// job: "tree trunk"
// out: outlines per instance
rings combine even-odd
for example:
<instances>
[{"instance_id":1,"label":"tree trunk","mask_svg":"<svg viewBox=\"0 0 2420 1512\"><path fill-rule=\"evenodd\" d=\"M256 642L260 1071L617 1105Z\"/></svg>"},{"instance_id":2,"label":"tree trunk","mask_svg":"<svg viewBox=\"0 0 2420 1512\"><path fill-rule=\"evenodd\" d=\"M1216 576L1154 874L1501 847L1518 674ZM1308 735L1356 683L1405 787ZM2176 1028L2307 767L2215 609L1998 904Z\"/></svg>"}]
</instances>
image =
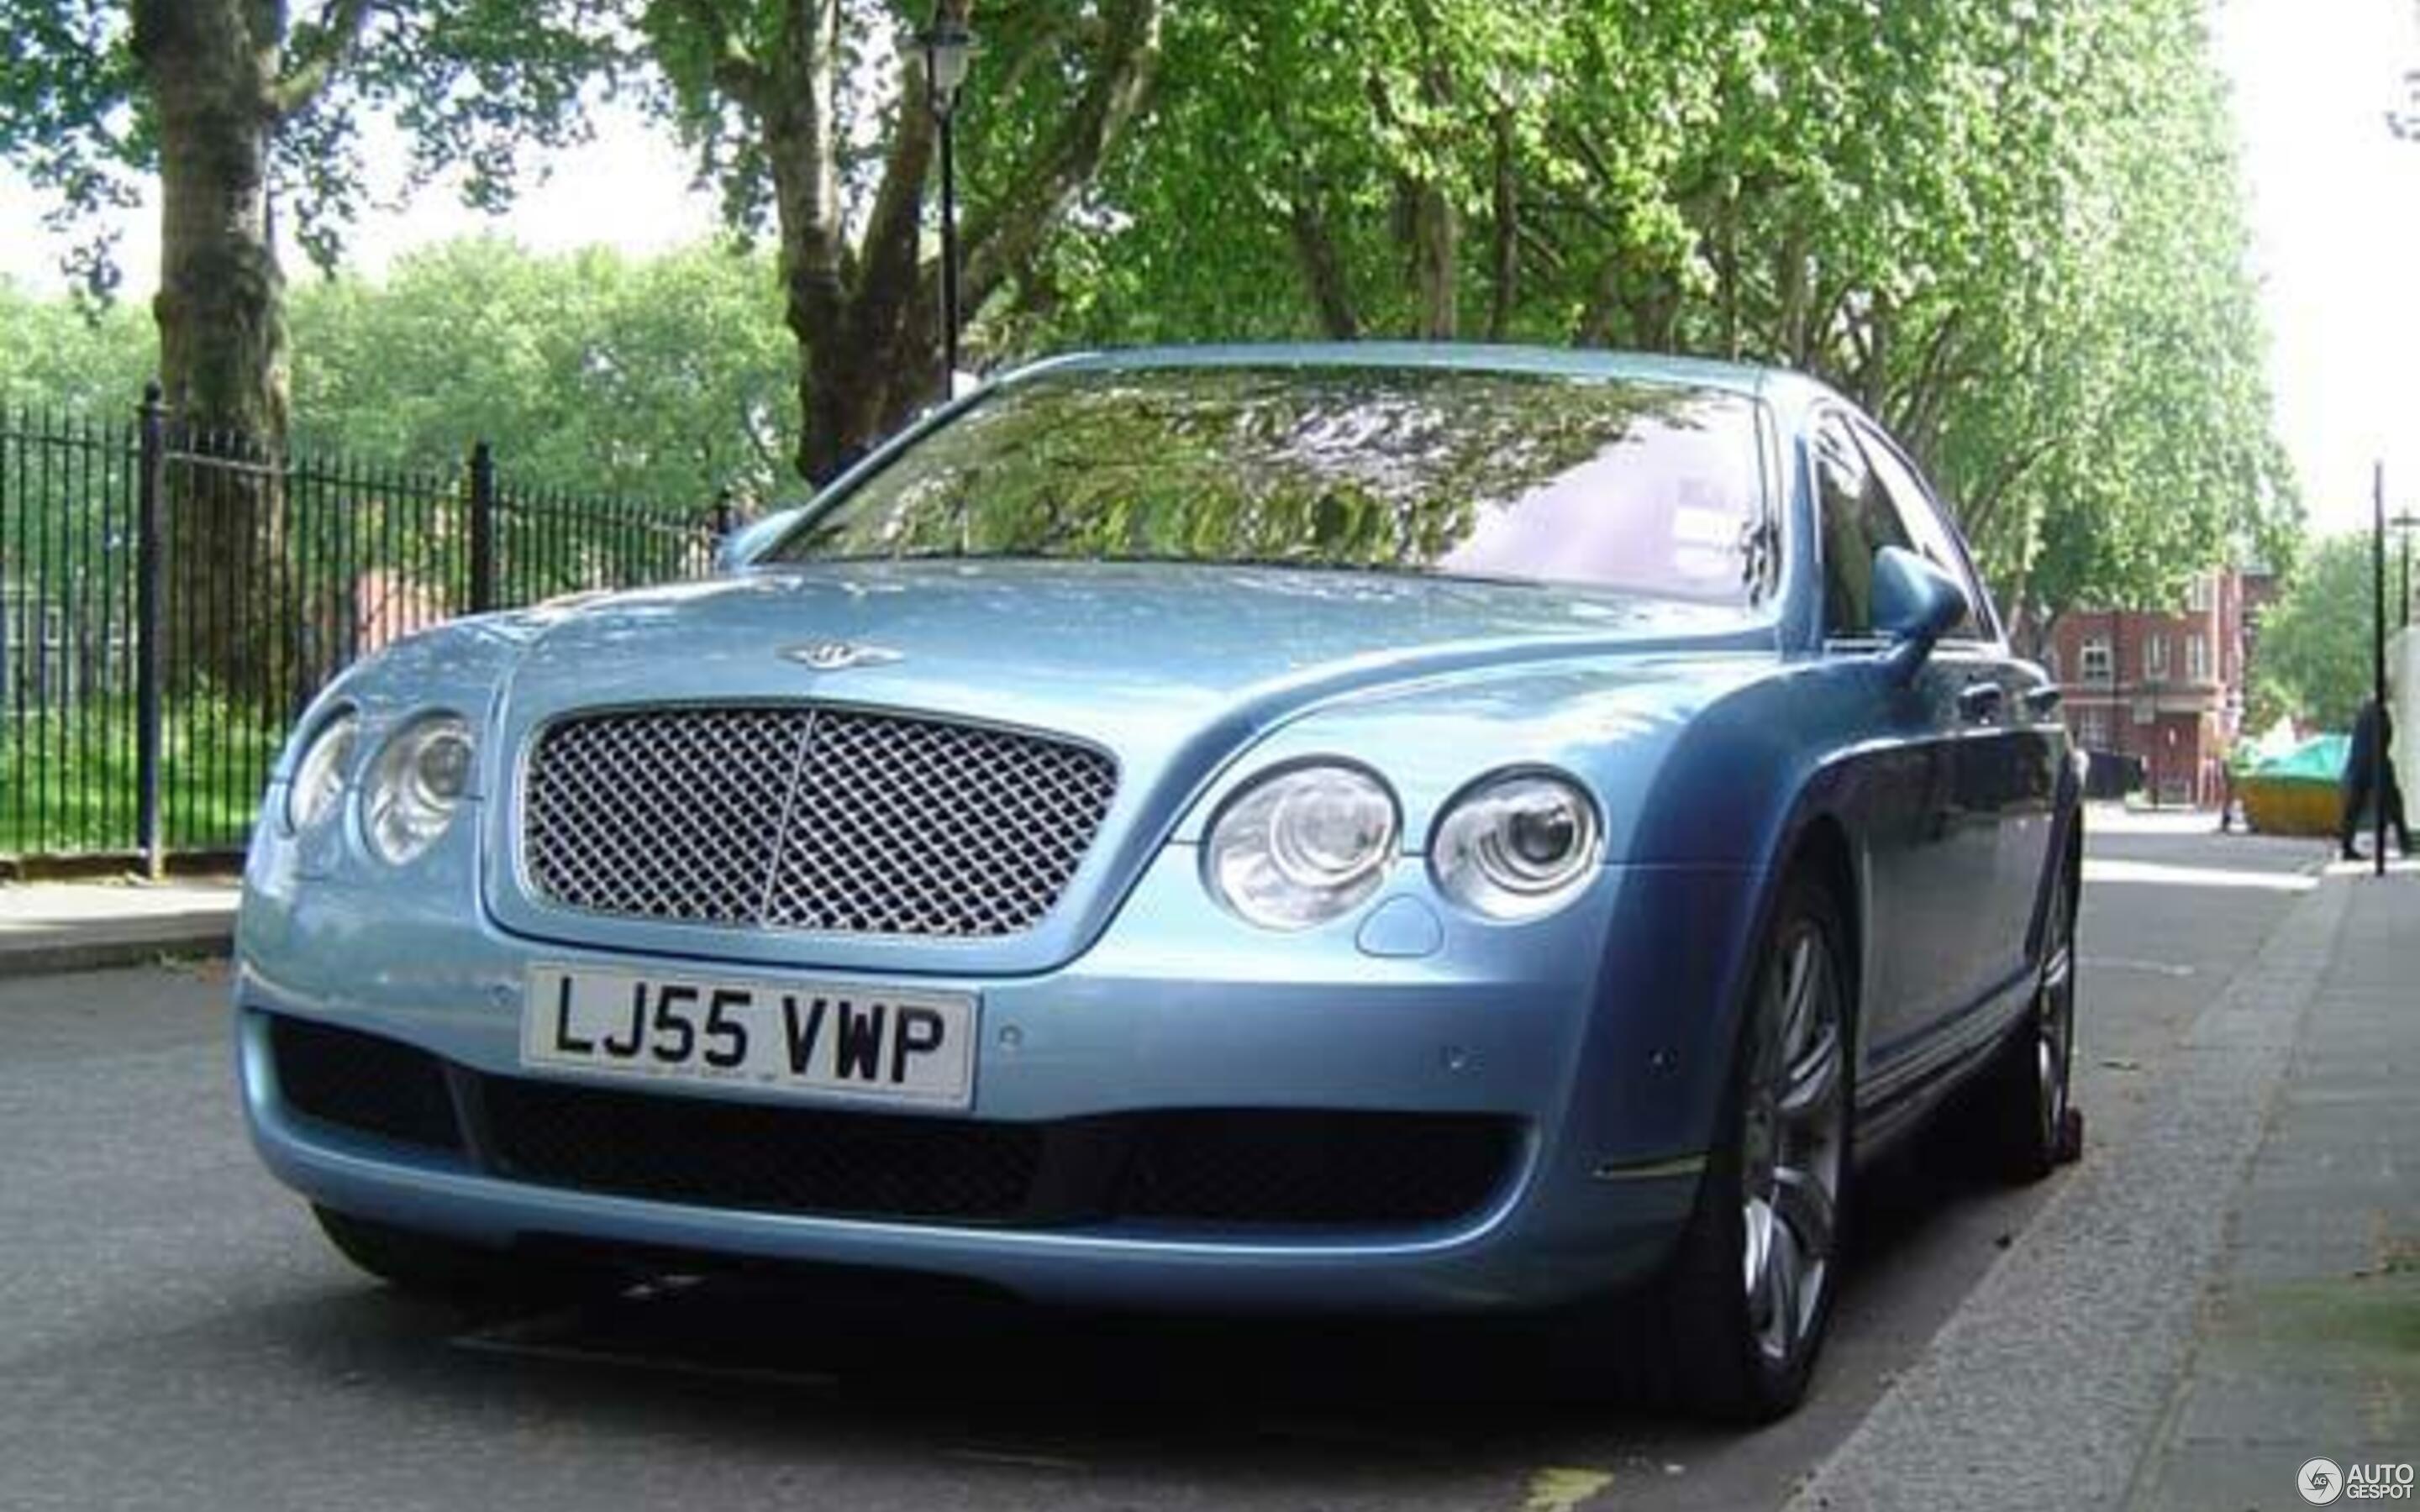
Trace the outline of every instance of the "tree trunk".
<instances>
[{"instance_id":1,"label":"tree trunk","mask_svg":"<svg viewBox=\"0 0 2420 1512\"><path fill-rule=\"evenodd\" d=\"M1349 275L1323 214L1311 204L1312 190L1307 185L1297 190L1290 201L1287 229L1302 275L1326 337L1336 341L1356 341L1362 335L1362 325L1355 306Z\"/></svg>"},{"instance_id":2,"label":"tree trunk","mask_svg":"<svg viewBox=\"0 0 2420 1512\"><path fill-rule=\"evenodd\" d=\"M260 101L263 77L243 31L229 37L199 19L206 10L240 10L231 3L206 7L193 0L154 0L143 9L176 18L175 26L145 29L165 44L144 54L158 120L163 201L161 285L153 303L161 339L161 378L169 404L198 426L238 430L266 442L284 437L287 419L287 374L282 278L270 239L266 183L271 123Z\"/></svg>"},{"instance_id":3,"label":"tree trunk","mask_svg":"<svg viewBox=\"0 0 2420 1512\"><path fill-rule=\"evenodd\" d=\"M1492 213L1493 257L1491 270L1492 299L1488 329L1489 342L1506 341L1517 295L1519 262L1518 191L1514 120L1510 108L1498 108L1491 120L1494 138Z\"/></svg>"},{"instance_id":4,"label":"tree trunk","mask_svg":"<svg viewBox=\"0 0 2420 1512\"><path fill-rule=\"evenodd\" d=\"M156 116L163 199L161 286L154 300L163 387L178 432L234 465L173 467L169 501L171 669L178 680L199 672L227 693L274 689L278 682L248 606L270 596L258 567L278 563L279 470L288 416L284 288L271 237L266 185L275 116L271 102L284 23L281 6L267 0L134 0L132 41Z\"/></svg>"},{"instance_id":5,"label":"tree trunk","mask_svg":"<svg viewBox=\"0 0 2420 1512\"><path fill-rule=\"evenodd\" d=\"M1575 323L1572 339L1575 345L1583 347L1602 347L1613 345L1615 318L1621 307L1624 290L1619 254L1606 257L1596 270L1588 299Z\"/></svg>"},{"instance_id":6,"label":"tree trunk","mask_svg":"<svg viewBox=\"0 0 2420 1512\"><path fill-rule=\"evenodd\" d=\"M1411 238L1418 303L1416 335L1426 341L1453 341L1458 335L1458 284L1459 212L1442 186L1431 181L1411 186Z\"/></svg>"},{"instance_id":7,"label":"tree trunk","mask_svg":"<svg viewBox=\"0 0 2420 1512\"><path fill-rule=\"evenodd\" d=\"M1427 137L1438 149L1424 167L1405 173L1398 186L1401 230L1408 245L1416 297L1413 333L1421 340L1452 341L1458 336L1459 210L1446 185L1436 177L1440 165L1456 160L1439 138L1449 128L1413 123L1414 137ZM1447 116L1455 97L1454 82L1435 43L1439 23L1431 0L1414 0L1407 9L1422 57L1418 87L1426 118L1433 123ZM1372 95L1381 119L1404 124L1386 89L1373 76Z\"/></svg>"},{"instance_id":8,"label":"tree trunk","mask_svg":"<svg viewBox=\"0 0 2420 1512\"><path fill-rule=\"evenodd\" d=\"M800 348L799 389L802 419L798 461L799 472L819 485L843 469L865 440L863 385L855 381L861 358L845 329L853 262L840 221L835 133L839 8L837 0L795 0L783 8L783 31L754 92L760 137L771 172L784 294L784 317Z\"/></svg>"},{"instance_id":9,"label":"tree trunk","mask_svg":"<svg viewBox=\"0 0 2420 1512\"><path fill-rule=\"evenodd\" d=\"M826 484L943 391L937 313L940 269L922 256L924 185L937 140L921 77L909 73L886 152L882 178L854 247L839 206L837 96L845 17L840 0L783 0L781 38L761 60L735 53L718 70L724 86L752 117L771 172L788 325L801 350L798 388L802 421L797 466L811 483ZM1146 100L1156 59L1160 0L1111 0L1104 6L1091 72L1073 107L1038 144L983 219L962 216L961 326L1001 287L1023 275ZM970 22L970 0L937 0L935 19L962 25Z\"/></svg>"}]
</instances>

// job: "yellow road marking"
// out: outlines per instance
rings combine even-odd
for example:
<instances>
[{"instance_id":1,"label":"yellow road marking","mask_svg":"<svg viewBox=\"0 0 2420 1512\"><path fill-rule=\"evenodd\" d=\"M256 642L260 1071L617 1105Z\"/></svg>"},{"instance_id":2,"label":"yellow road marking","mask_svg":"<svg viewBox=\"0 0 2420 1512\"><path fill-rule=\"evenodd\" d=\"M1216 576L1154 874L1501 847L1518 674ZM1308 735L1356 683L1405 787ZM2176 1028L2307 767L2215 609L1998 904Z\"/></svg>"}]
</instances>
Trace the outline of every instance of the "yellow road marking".
<instances>
[{"instance_id":1,"label":"yellow road marking","mask_svg":"<svg viewBox=\"0 0 2420 1512\"><path fill-rule=\"evenodd\" d=\"M1523 1512L1572 1512L1582 1503L1601 1492L1614 1481L1613 1473L1588 1468L1556 1467L1538 1471L1530 1479Z\"/></svg>"}]
</instances>

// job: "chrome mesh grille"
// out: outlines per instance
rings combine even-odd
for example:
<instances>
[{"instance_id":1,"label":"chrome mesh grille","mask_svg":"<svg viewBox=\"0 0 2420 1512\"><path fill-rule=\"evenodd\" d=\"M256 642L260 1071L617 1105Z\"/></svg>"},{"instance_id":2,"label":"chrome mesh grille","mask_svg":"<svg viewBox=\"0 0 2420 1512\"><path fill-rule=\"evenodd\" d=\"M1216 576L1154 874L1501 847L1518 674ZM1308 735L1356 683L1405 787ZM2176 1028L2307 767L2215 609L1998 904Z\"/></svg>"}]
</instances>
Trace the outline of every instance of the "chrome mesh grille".
<instances>
[{"instance_id":1,"label":"chrome mesh grille","mask_svg":"<svg viewBox=\"0 0 2420 1512\"><path fill-rule=\"evenodd\" d=\"M1112 761L1085 746L984 727L848 710L790 705L664 708L571 717L545 727L527 763L521 818L524 872L537 897L562 906L599 914L848 933L937 936L1001 936L1027 931L1054 906L1094 840L1116 788Z\"/></svg>"}]
</instances>

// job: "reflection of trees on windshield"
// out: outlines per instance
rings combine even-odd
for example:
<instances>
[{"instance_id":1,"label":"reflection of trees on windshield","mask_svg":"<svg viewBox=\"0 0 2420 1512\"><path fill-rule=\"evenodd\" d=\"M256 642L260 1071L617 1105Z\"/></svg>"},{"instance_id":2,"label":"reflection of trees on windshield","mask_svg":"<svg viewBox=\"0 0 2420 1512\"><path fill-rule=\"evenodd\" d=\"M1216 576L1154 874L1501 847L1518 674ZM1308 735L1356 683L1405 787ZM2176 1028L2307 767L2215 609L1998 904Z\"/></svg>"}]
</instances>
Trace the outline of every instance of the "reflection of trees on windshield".
<instances>
[{"instance_id":1,"label":"reflection of trees on windshield","mask_svg":"<svg viewBox=\"0 0 2420 1512\"><path fill-rule=\"evenodd\" d=\"M1591 581L1733 601L1742 598L1741 551L1761 504L1751 407L1745 399L1675 385L1454 370L1195 368L1080 372L1047 378L1004 391L920 444L788 541L776 555L789 562L840 556L1004 555L1279 563ZM1722 559L1712 570L1685 565L1712 532Z\"/></svg>"}]
</instances>

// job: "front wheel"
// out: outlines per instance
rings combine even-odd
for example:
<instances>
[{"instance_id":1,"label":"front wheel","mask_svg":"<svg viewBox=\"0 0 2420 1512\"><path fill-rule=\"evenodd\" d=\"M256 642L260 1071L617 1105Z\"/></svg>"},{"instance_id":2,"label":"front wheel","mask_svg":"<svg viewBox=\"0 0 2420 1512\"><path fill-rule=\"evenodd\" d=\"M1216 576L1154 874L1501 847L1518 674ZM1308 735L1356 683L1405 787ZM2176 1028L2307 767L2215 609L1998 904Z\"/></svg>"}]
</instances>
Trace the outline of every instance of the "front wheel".
<instances>
[{"instance_id":1,"label":"front wheel","mask_svg":"<svg viewBox=\"0 0 2420 1512\"><path fill-rule=\"evenodd\" d=\"M1738 1050L1720 1134L1711 1154L1693 1214L1667 1273L1637 1311L1661 1378L1648 1389L1700 1413L1734 1422L1766 1422L1786 1414L1803 1398L1828 1330L1837 1281L1850 1159L1854 1011L1845 928L1830 893L1803 877L1787 886L1764 941Z\"/></svg>"},{"instance_id":2,"label":"front wheel","mask_svg":"<svg viewBox=\"0 0 2420 1512\"><path fill-rule=\"evenodd\" d=\"M2061 865L2044 923L2040 965L2026 1019L1984 1073L1974 1111L1977 1141L1985 1163L2009 1180L2020 1182L2039 1181L2059 1164L2078 1157L2083 1122L2071 1099L2076 995L2074 866Z\"/></svg>"}]
</instances>

